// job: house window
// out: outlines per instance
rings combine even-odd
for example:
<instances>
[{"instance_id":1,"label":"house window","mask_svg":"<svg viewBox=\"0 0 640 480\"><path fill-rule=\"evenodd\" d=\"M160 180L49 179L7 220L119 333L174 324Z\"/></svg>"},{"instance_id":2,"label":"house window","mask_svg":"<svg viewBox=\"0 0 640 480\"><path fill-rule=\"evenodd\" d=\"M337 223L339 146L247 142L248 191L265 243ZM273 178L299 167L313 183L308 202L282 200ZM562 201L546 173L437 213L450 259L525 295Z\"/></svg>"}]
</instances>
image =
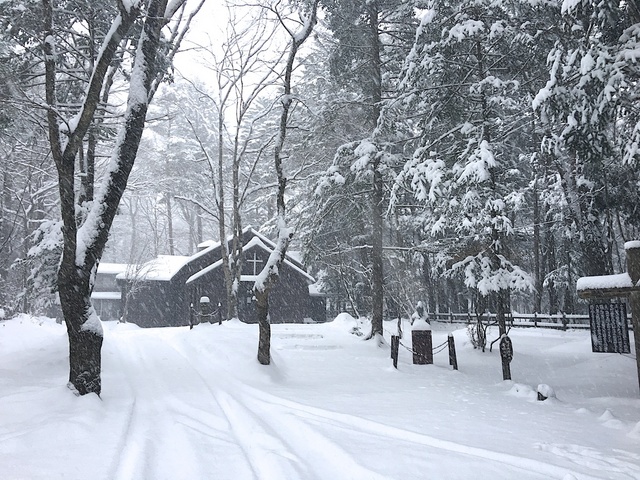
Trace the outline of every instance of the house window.
<instances>
[{"instance_id":1,"label":"house window","mask_svg":"<svg viewBox=\"0 0 640 480\"><path fill-rule=\"evenodd\" d=\"M246 304L249 305L252 303L252 298L253 297L249 296L247 297L246 298Z\"/></svg>"},{"instance_id":2,"label":"house window","mask_svg":"<svg viewBox=\"0 0 640 480\"><path fill-rule=\"evenodd\" d=\"M254 250L253 255L253 259L248 259L247 262L248 263L252 264L253 270L253 271L252 275L256 276L262 269L262 267L258 268L258 264L264 263L263 262L263 260L259 259L257 256L256 252Z\"/></svg>"}]
</instances>

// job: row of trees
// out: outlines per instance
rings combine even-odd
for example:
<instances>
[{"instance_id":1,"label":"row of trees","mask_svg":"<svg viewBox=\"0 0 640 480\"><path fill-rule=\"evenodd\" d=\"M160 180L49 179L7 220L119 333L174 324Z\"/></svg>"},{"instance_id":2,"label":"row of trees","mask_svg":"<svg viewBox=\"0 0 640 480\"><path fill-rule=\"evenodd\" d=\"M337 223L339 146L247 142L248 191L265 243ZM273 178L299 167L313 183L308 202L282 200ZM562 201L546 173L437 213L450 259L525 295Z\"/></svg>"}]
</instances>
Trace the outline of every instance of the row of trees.
<instances>
[{"instance_id":1,"label":"row of trees","mask_svg":"<svg viewBox=\"0 0 640 480\"><path fill-rule=\"evenodd\" d=\"M580 275L605 274L624 268L620 244L639 235L636 98L639 15L634 2L529 0L475 1L332 0L227 6L224 30L197 46L202 75L184 78L172 69L173 58L197 4L185 9L186 2L115 2L99 8L86 1L34 2L3 2L0 64L2 187L0 198L0 305L6 309L37 309L41 290L57 282L72 335L82 335L81 344L91 345L90 275L100 258L138 263L158 254L190 254L205 237L234 238L223 250L229 319L235 315L234 292L241 272L239 235L244 224L258 225L278 237L282 255L291 241L301 249L334 304L372 317L371 338L381 338L383 316L407 315L419 299L434 310L495 311L502 320L510 309L574 312L577 308L573 284ZM134 64L137 56L153 67L143 79ZM152 8L164 13L157 25L149 20ZM324 13L311 33L316 5ZM81 382L80 393L97 388L90 382ZM153 54L142 44L150 39L157 43ZM268 323L263 321L263 344L268 345ZM163 78L172 80L155 95ZM262 349L261 361L268 362L268 348ZM105 185L93 191L97 177ZM145 114L149 128L142 136Z\"/></svg>"},{"instance_id":2,"label":"row of trees","mask_svg":"<svg viewBox=\"0 0 640 480\"><path fill-rule=\"evenodd\" d=\"M373 310L373 333L382 329L374 312L379 312L379 251L383 251L386 307L400 315L425 296L431 311L450 308L482 314L489 309L496 312L504 331L504 315L512 308L572 312L576 309L574 287L577 276L611 273L622 268L620 244L638 235L637 112L636 104L638 25L637 9L626 2L545 2L524 0L480 1L469 2L427 1L402 6L419 9L420 21L413 36L404 35L412 14L393 2L368 2L356 15L356 22L371 32L343 43L352 56L344 65L340 41L334 51L334 65L340 65L341 78L369 88L357 97L363 109L373 104L377 122L364 139L342 146L320 183L316 198L313 226L306 238L310 254L322 265L332 290L342 292L356 310ZM371 83L356 82L362 61L376 70ZM344 19L344 11L355 12L360 2L339 2L352 7L336 11L336 23Z\"/></svg>"}]
</instances>

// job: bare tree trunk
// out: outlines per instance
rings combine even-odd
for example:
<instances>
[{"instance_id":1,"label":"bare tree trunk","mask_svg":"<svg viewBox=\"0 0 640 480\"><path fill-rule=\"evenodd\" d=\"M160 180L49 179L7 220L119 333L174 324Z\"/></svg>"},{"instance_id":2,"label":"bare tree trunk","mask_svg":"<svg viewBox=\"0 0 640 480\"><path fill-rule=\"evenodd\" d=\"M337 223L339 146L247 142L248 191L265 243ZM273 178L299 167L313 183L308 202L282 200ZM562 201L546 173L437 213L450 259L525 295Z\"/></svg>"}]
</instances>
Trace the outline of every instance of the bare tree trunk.
<instances>
[{"instance_id":1,"label":"bare tree trunk","mask_svg":"<svg viewBox=\"0 0 640 480\"><path fill-rule=\"evenodd\" d=\"M233 278L227 238L225 197L224 186L224 178L223 174L224 168L224 133L225 125L223 103L222 97L218 109L218 140L217 189L216 200L218 211L218 218L219 234L221 245L221 254L223 273L225 283L226 303L227 311L226 318L229 319L238 315L232 303L233 289Z\"/></svg>"},{"instance_id":2,"label":"bare tree trunk","mask_svg":"<svg viewBox=\"0 0 640 480\"><path fill-rule=\"evenodd\" d=\"M263 365L269 365L271 361L270 350L271 331L269 320L269 296L273 287L278 281L280 267L285 257L288 246L293 234L286 226L286 216L285 193L287 181L282 164L282 150L286 136L289 111L293 102L291 95L292 75L295 58L299 49L311 33L317 20L317 7L320 0L315 0L310 13L303 25L301 31L294 33L288 30L291 36L291 42L284 75L284 90L282 98L282 111L280 119L279 130L274 150L274 165L278 179L277 204L277 219L278 237L275 250L269 259L260 275L261 279L254 284L254 293L256 300L259 331L259 339L257 359Z\"/></svg>"},{"instance_id":3,"label":"bare tree trunk","mask_svg":"<svg viewBox=\"0 0 640 480\"><path fill-rule=\"evenodd\" d=\"M173 208L171 198L171 194L167 192L164 193L167 212L168 246L169 251L169 255L175 255L173 219Z\"/></svg>"},{"instance_id":4,"label":"bare tree trunk","mask_svg":"<svg viewBox=\"0 0 640 480\"><path fill-rule=\"evenodd\" d=\"M538 178L536 174L533 186L533 215L534 227L533 232L534 266L534 279L535 283L534 302L534 312L539 313L541 312L542 305L543 285L543 272L541 260L541 238L540 229L541 219L538 190Z\"/></svg>"},{"instance_id":5,"label":"bare tree trunk","mask_svg":"<svg viewBox=\"0 0 640 480\"><path fill-rule=\"evenodd\" d=\"M372 308L371 331L368 337L381 339L383 334L384 288L383 253L383 231L384 227L382 206L383 200L383 179L380 167L380 155L376 154L372 164L373 170L372 218L372 247L371 251L372 283ZM379 14L376 2L370 2L367 7L369 18L369 24L371 40L370 50L371 60L372 92L372 120L375 128L380 118L382 94L381 67L379 29Z\"/></svg>"},{"instance_id":6,"label":"bare tree trunk","mask_svg":"<svg viewBox=\"0 0 640 480\"><path fill-rule=\"evenodd\" d=\"M258 350L257 356L259 363L266 365L270 365L270 348L271 332L270 323L268 315L269 309L269 295L269 294L256 296L256 311L259 329Z\"/></svg>"},{"instance_id":7,"label":"bare tree trunk","mask_svg":"<svg viewBox=\"0 0 640 480\"><path fill-rule=\"evenodd\" d=\"M545 252L548 271L552 272L556 271L558 267L556 257L556 252L555 239L551 225L547 225L545 234L546 240L546 245ZM558 311L558 294L555 280L553 278L549 278L547 282L547 288L549 300L549 306L548 310L550 314L556 314Z\"/></svg>"}]
</instances>

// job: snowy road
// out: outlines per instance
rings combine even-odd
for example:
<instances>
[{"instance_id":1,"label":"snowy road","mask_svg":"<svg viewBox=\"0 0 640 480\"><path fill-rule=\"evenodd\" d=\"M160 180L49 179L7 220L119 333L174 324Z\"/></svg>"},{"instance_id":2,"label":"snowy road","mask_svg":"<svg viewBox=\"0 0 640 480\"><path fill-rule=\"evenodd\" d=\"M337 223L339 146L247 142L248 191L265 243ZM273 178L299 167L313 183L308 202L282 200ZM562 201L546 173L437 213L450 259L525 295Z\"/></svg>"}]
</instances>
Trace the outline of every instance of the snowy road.
<instances>
[{"instance_id":1,"label":"snowy road","mask_svg":"<svg viewBox=\"0 0 640 480\"><path fill-rule=\"evenodd\" d=\"M274 366L264 367L254 362L255 327L231 322L222 326L201 325L193 329L148 329L111 325L105 335L103 400L70 399L58 387L49 387L49 395L66 398L45 418L25 429L29 415L4 396L5 385L0 384L0 407L13 407L14 417L0 415L0 477L9 479L102 478L106 480L217 479L385 480L422 478L463 479L640 479L640 399L623 396L561 399L545 405L531 400L526 384L497 382L487 370L494 358L463 347L459 355L468 372L452 372L439 357L433 367L416 367L405 357L398 371L391 369L386 354L336 325L273 325ZM73 452L55 456L55 432L60 432L63 446L72 438ZM567 347L567 339L553 338L553 348L576 359L574 350ZM31 411L46 405L33 402L34 388L18 394L22 402L32 402ZM29 439L36 436L42 457L31 460ZM52 355L60 352L60 338L50 348ZM32 359L45 365L46 355Z\"/></svg>"}]
</instances>

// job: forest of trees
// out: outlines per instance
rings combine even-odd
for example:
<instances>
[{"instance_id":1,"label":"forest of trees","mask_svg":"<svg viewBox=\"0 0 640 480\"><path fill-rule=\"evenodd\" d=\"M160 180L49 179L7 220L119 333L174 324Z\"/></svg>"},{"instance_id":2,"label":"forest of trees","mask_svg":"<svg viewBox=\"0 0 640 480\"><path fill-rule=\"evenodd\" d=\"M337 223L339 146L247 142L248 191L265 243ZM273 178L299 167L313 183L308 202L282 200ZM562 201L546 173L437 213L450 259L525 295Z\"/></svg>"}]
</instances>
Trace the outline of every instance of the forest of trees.
<instances>
[{"instance_id":1,"label":"forest of trees","mask_svg":"<svg viewBox=\"0 0 640 480\"><path fill-rule=\"evenodd\" d=\"M636 1L593 0L359 0L207 2L185 38L185 31L202 2L5 0L0 5L0 311L5 317L19 311L45 313L53 300L67 257L68 266L84 264L84 278L75 279L90 290L90 274L99 260L138 264L160 254L190 254L205 239L230 236L249 224L275 236L280 226L275 192L286 185L286 222L293 231L290 248L299 250L328 295L330 306L372 317L372 337L382 332L382 318L410 314L419 300L432 312L577 312L585 309L574 293L578 277L624 271L623 242L640 238L639 186L640 106L637 99L640 70L640 14ZM289 49L317 3L319 20L295 59L288 93L283 93ZM225 251L229 289L238 272L239 246L231 243ZM142 81L134 63L142 54L149 69ZM152 25L152 9L165 12L163 24ZM87 222L102 228L96 238L87 238ZM279 144L285 104L288 112L285 121L286 143ZM281 161L282 179L273 167L274 148ZM134 102L143 105L144 134ZM114 162L125 167L118 178Z\"/></svg>"}]
</instances>

